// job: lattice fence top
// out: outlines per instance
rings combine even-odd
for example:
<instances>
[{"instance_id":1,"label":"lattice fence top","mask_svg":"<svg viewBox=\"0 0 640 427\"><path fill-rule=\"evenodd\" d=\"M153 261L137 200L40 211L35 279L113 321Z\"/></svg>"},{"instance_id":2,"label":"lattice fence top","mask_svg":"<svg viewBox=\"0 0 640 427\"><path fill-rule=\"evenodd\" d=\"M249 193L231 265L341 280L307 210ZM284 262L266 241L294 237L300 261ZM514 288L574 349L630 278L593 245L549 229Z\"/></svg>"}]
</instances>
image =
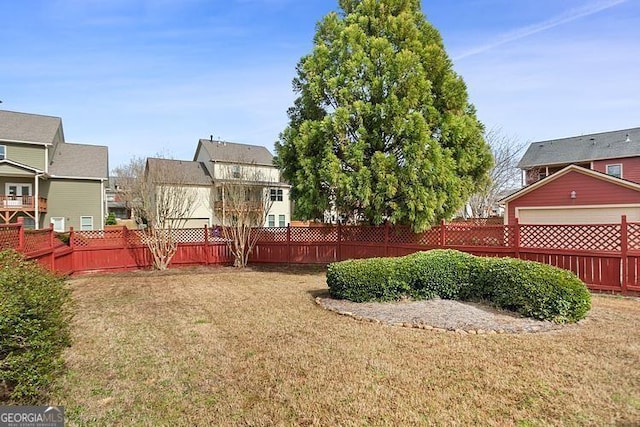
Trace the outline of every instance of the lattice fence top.
<instances>
[{"instance_id":1,"label":"lattice fence top","mask_svg":"<svg viewBox=\"0 0 640 427\"><path fill-rule=\"evenodd\" d=\"M75 231L73 234L73 245L77 247L96 247L117 246L121 246L123 242L123 238L124 230L120 229L110 229L106 230Z\"/></svg>"},{"instance_id":2,"label":"lattice fence top","mask_svg":"<svg viewBox=\"0 0 640 427\"><path fill-rule=\"evenodd\" d=\"M296 242L322 242L333 243L337 242L338 237L337 226L326 226L322 227L315 227L291 228L291 241Z\"/></svg>"},{"instance_id":3,"label":"lattice fence top","mask_svg":"<svg viewBox=\"0 0 640 427\"><path fill-rule=\"evenodd\" d=\"M54 231L47 229L43 230L33 230L25 231L24 236L24 244L23 249L24 253L30 253L45 249L51 248L51 233Z\"/></svg>"},{"instance_id":4,"label":"lattice fence top","mask_svg":"<svg viewBox=\"0 0 640 427\"><path fill-rule=\"evenodd\" d=\"M342 241L369 243L383 243L385 240L385 226L344 226L342 229Z\"/></svg>"},{"instance_id":5,"label":"lattice fence top","mask_svg":"<svg viewBox=\"0 0 640 427\"><path fill-rule=\"evenodd\" d=\"M640 250L640 223L628 223L628 250Z\"/></svg>"},{"instance_id":6,"label":"lattice fence top","mask_svg":"<svg viewBox=\"0 0 640 427\"><path fill-rule=\"evenodd\" d=\"M266 227L264 228L254 228L252 232L257 234L257 242L287 242L287 227Z\"/></svg>"},{"instance_id":7,"label":"lattice fence top","mask_svg":"<svg viewBox=\"0 0 640 427\"><path fill-rule=\"evenodd\" d=\"M19 232L20 234L19 228L15 227L6 227L0 226L0 249L14 249L18 248L19 244Z\"/></svg>"},{"instance_id":8,"label":"lattice fence top","mask_svg":"<svg viewBox=\"0 0 640 427\"><path fill-rule=\"evenodd\" d=\"M421 233L414 233L411 227L401 226L390 227L389 234L389 243L394 244L404 244L419 245L427 247L434 247L438 246L440 238L440 231L439 227L432 228Z\"/></svg>"},{"instance_id":9,"label":"lattice fence top","mask_svg":"<svg viewBox=\"0 0 640 427\"><path fill-rule=\"evenodd\" d=\"M502 226L475 226L467 224L462 225L454 224L450 224L445 226L445 246L507 246L514 243L510 237L509 228Z\"/></svg>"},{"instance_id":10,"label":"lattice fence top","mask_svg":"<svg viewBox=\"0 0 640 427\"><path fill-rule=\"evenodd\" d=\"M530 248L567 249L582 250L605 251L621 251L621 226L618 224L605 224L601 225L520 225L520 246Z\"/></svg>"}]
</instances>

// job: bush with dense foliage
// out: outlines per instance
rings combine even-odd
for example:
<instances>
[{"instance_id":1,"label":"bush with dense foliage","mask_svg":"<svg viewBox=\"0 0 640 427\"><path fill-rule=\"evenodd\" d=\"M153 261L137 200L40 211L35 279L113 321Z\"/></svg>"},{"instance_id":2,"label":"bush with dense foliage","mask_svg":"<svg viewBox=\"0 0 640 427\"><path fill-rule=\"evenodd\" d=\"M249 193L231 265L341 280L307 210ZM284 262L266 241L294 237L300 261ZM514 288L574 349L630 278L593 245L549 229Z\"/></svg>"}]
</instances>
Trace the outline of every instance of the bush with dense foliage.
<instances>
[{"instance_id":1,"label":"bush with dense foliage","mask_svg":"<svg viewBox=\"0 0 640 427\"><path fill-rule=\"evenodd\" d=\"M389 301L409 297L422 300L437 297L447 299L484 300L499 307L515 311L529 317L561 323L578 321L584 317L590 308L590 294L584 283L574 274L568 271L535 262L504 258L483 258L453 250L433 250L396 258L378 258L337 262L328 266L327 281L332 297L358 302L371 301Z\"/></svg>"},{"instance_id":2,"label":"bush with dense foliage","mask_svg":"<svg viewBox=\"0 0 640 427\"><path fill-rule=\"evenodd\" d=\"M27 261L19 254L12 250L0 251L0 403L27 404L43 403L52 380L59 373L62 366L62 351L70 342L69 326L71 317L70 302L70 292L65 284L64 279L45 270L34 262Z\"/></svg>"}]
</instances>

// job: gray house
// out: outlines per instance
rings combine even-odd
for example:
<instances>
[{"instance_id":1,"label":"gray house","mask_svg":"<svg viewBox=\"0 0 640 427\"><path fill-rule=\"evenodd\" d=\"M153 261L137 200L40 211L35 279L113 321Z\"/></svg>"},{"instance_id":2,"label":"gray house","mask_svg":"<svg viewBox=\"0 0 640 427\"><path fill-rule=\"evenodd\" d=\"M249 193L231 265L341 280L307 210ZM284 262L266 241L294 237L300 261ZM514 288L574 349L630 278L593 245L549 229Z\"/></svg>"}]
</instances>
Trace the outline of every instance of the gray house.
<instances>
[{"instance_id":1,"label":"gray house","mask_svg":"<svg viewBox=\"0 0 640 427\"><path fill-rule=\"evenodd\" d=\"M105 189L108 177L108 148L104 146L65 143L61 118L0 110L0 223L16 223L21 216L27 226L33 228L48 228L51 223L56 231L65 231L72 227L79 230L102 229L105 218Z\"/></svg>"}]
</instances>

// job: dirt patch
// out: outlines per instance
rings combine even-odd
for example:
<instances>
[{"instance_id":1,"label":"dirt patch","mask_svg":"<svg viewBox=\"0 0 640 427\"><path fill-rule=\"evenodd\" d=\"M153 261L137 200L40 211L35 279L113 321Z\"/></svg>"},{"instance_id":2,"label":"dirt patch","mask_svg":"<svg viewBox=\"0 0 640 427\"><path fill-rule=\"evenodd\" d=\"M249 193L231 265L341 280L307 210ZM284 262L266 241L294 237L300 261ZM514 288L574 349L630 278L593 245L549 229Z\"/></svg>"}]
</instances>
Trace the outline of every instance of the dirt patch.
<instances>
[{"instance_id":1,"label":"dirt patch","mask_svg":"<svg viewBox=\"0 0 640 427\"><path fill-rule=\"evenodd\" d=\"M386 324L399 326L472 333L528 333L554 330L569 326L524 317L512 312L497 309L483 304L441 299L435 299L420 301L407 301L380 303L376 302L358 303L326 297L317 297L316 302L326 309L361 320L366 320Z\"/></svg>"}]
</instances>

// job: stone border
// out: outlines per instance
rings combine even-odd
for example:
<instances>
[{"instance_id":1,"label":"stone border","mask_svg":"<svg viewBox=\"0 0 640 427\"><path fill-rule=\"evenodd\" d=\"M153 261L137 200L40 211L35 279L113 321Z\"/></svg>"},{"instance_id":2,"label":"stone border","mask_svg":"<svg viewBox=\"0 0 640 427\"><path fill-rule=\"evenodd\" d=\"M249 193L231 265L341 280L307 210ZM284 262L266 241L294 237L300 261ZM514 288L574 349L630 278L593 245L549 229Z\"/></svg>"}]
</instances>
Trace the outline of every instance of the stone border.
<instances>
[{"instance_id":1,"label":"stone border","mask_svg":"<svg viewBox=\"0 0 640 427\"><path fill-rule=\"evenodd\" d=\"M314 302L324 309L340 315L350 317L358 321L368 322L381 325L427 330L435 332L448 332L461 335L486 335L509 334L532 333L555 331L570 325L562 324L553 324L553 327L547 328L537 326L526 328L504 329L471 329L451 328L435 327L426 323L396 322L387 322L374 317L361 316L348 311L344 311L328 305L324 303L325 298L317 296Z\"/></svg>"}]
</instances>

